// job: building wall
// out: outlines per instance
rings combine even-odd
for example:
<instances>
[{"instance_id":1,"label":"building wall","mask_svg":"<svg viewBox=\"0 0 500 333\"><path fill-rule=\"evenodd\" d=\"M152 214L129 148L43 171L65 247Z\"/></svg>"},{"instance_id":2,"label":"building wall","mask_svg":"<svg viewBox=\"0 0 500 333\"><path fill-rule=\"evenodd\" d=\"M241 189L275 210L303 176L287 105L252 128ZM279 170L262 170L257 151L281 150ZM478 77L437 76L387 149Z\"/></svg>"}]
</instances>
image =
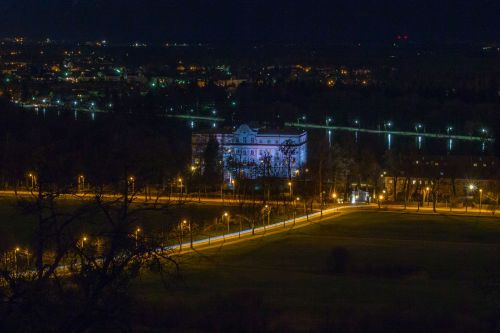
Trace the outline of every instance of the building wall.
<instances>
[{"instance_id":1,"label":"building wall","mask_svg":"<svg viewBox=\"0 0 500 333\"><path fill-rule=\"evenodd\" d=\"M232 179L238 176L237 173L248 178L255 178L263 174L262 168L267 155L270 157L270 166L272 175L279 177L288 177L288 170L283 155L279 149L288 142L296 150L291 159L291 176L295 175L295 171L301 168L306 164L307 158L307 132L281 131L259 131L259 129L253 129L244 124L231 133L196 133L192 135L192 156L193 164L200 165L203 169L203 154L210 137L214 137L219 143L224 164L225 180L230 183Z\"/></svg>"}]
</instances>

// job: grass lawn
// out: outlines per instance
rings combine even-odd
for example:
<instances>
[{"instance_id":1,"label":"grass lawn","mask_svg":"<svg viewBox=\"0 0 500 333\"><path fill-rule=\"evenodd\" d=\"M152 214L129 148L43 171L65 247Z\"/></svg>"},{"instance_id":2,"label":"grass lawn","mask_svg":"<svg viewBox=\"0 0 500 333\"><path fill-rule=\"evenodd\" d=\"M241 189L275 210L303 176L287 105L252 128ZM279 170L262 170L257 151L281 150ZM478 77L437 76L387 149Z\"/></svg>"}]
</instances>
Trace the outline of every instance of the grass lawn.
<instances>
[{"instance_id":1,"label":"grass lawn","mask_svg":"<svg viewBox=\"0 0 500 333\"><path fill-rule=\"evenodd\" d=\"M188 203L179 204L174 202L164 210L152 210L142 211L138 214L134 213L132 224L142 229L146 234L154 235L176 227L180 221L187 219L193 223L194 234L193 239L197 239L227 233L227 218L222 222L223 213L228 212L231 221L230 228L231 232L239 231L239 225L237 215L242 214L246 216L251 216L251 208L246 206L241 209L237 206L222 206L206 204ZM10 250L17 246L29 248L35 232L38 221L36 215L23 213L16 200L12 198L0 198L0 250ZM100 222L105 219L104 214L100 212L86 217L75 225L76 233L92 234L92 226L99 231ZM71 200L60 200L58 212L75 212L78 207L89 202ZM272 214L271 222L278 221L282 217ZM249 228L248 222L243 222L242 229ZM218 225L213 224L216 218L220 219ZM171 239L172 244L177 244L177 239ZM137 206L131 207L134 211Z\"/></svg>"},{"instance_id":2,"label":"grass lawn","mask_svg":"<svg viewBox=\"0 0 500 333\"><path fill-rule=\"evenodd\" d=\"M133 292L139 305L133 319L149 329L180 331L259 332L263 331L388 332L471 332L500 330L499 302L500 298L500 219L483 217L479 218L380 212L355 212L293 231L180 257L182 278L169 288L164 290L158 276L147 274L133 286ZM333 248L341 248L343 255L335 260L331 260ZM331 270L338 262L346 263L336 273Z\"/></svg>"}]
</instances>

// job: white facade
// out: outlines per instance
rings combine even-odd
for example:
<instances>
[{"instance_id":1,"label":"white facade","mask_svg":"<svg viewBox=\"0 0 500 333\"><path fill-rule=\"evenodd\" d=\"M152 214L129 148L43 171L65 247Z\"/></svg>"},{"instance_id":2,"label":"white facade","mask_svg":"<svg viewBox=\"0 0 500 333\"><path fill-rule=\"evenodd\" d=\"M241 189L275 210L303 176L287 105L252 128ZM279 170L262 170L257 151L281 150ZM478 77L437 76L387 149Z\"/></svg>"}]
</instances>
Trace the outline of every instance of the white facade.
<instances>
[{"instance_id":1,"label":"white facade","mask_svg":"<svg viewBox=\"0 0 500 333\"><path fill-rule=\"evenodd\" d=\"M192 135L193 155L193 163L203 166L203 152L211 136L215 138L219 144L224 165L225 181L230 183L232 179L238 176L244 176L248 178L256 178L264 176L287 177L293 177L298 169L304 166L307 160L307 132L292 128L274 130L265 128L259 129L243 124L232 133L197 133ZM287 155L282 153L285 148L291 152Z\"/></svg>"}]
</instances>

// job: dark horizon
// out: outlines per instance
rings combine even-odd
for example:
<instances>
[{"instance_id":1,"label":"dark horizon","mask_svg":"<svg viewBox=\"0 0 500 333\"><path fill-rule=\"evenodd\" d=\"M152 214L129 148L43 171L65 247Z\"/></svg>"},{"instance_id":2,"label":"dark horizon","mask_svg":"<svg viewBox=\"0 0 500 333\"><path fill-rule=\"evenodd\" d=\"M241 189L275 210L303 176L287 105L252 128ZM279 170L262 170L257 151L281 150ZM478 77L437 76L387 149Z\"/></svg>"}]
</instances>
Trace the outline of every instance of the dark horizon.
<instances>
[{"instance_id":1,"label":"dark horizon","mask_svg":"<svg viewBox=\"0 0 500 333\"><path fill-rule=\"evenodd\" d=\"M193 0L186 1L92 0L87 1L75 0L1 0L0 5L0 29L4 36L20 35L35 39L48 38L59 40L77 41L106 39L116 43L126 43L135 41L158 43L171 42L237 44L319 44L384 43L392 41L399 35L407 35L410 42L419 43L494 43L500 41L500 28L495 15L498 11L498 3L490 0L470 1L422 1L418 4L392 0L380 2L365 0L343 1L318 1L313 5L304 0L274 1L270 3L263 1L215 1Z\"/></svg>"}]
</instances>

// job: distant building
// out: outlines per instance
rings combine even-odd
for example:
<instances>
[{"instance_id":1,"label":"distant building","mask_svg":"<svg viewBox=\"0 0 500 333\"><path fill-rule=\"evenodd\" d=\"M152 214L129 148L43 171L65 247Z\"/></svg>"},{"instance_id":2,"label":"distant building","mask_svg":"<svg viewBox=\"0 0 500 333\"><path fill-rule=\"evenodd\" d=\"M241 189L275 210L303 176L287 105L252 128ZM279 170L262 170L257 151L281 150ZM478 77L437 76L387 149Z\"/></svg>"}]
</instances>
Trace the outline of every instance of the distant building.
<instances>
[{"instance_id":1,"label":"distant building","mask_svg":"<svg viewBox=\"0 0 500 333\"><path fill-rule=\"evenodd\" d=\"M203 155L211 136L218 141L220 148L221 158L224 168L224 181L230 185L233 178L244 177L253 179L264 176L271 176L284 178L296 176L298 170L306 164L307 156L307 132L292 128L275 129L263 128L252 128L245 124L232 131L205 132L192 134L192 161L194 165L199 165L203 170Z\"/></svg>"}]
</instances>

